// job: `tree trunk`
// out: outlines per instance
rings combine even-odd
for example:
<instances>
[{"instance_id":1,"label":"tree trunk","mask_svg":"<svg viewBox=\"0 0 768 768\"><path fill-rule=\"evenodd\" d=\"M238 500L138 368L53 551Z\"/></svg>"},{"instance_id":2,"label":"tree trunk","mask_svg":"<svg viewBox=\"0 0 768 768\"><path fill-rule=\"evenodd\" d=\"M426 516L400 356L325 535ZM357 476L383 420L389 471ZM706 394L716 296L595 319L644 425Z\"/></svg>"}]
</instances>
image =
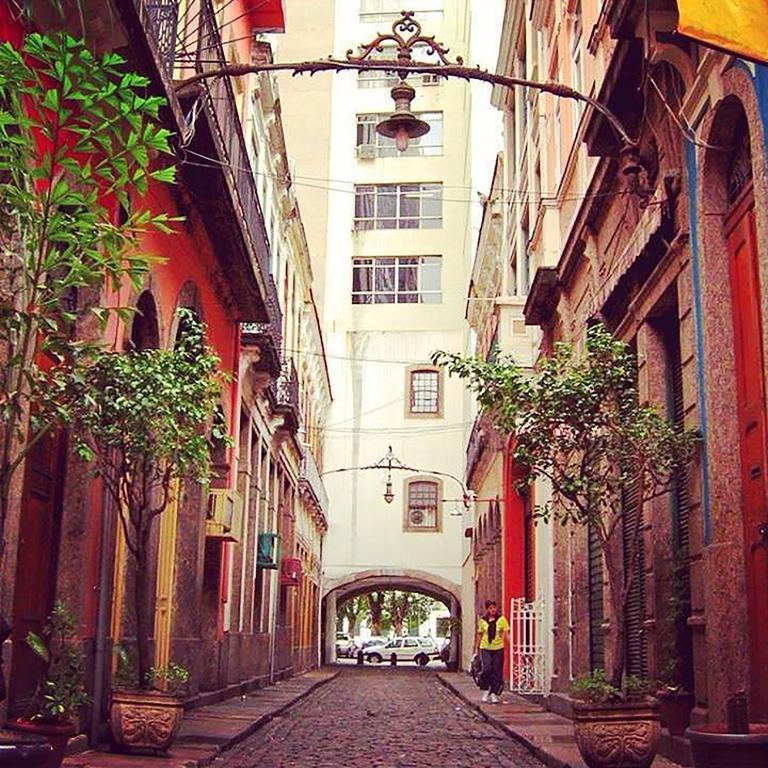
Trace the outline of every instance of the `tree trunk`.
<instances>
[{"instance_id":1,"label":"tree trunk","mask_svg":"<svg viewBox=\"0 0 768 768\"><path fill-rule=\"evenodd\" d=\"M608 578L612 611L612 622L614 638L614 645L610 668L610 684L621 691L626 663L626 605L628 593L623 582L623 571L616 559L616 555L610 541L603 548Z\"/></svg>"},{"instance_id":2,"label":"tree trunk","mask_svg":"<svg viewBox=\"0 0 768 768\"><path fill-rule=\"evenodd\" d=\"M148 610L148 597L147 550L143 541L135 560L136 565L134 599L134 605L136 629L137 659L137 687L142 688L149 687L147 676L150 666L150 632Z\"/></svg>"}]
</instances>

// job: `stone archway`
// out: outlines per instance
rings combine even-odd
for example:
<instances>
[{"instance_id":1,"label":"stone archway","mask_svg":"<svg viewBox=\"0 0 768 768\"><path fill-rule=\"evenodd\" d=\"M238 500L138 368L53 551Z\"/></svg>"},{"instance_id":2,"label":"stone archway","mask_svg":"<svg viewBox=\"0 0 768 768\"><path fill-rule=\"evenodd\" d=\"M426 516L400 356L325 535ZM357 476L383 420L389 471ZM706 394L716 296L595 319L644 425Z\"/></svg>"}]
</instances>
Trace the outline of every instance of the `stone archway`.
<instances>
[{"instance_id":1,"label":"stone archway","mask_svg":"<svg viewBox=\"0 0 768 768\"><path fill-rule=\"evenodd\" d=\"M414 569L381 568L361 571L325 581L322 594L323 663L335 662L336 608L341 602L359 595L379 590L393 589L418 592L442 602L449 610L452 621L450 653L450 663L456 664L460 658L461 626L461 585L431 573Z\"/></svg>"}]
</instances>

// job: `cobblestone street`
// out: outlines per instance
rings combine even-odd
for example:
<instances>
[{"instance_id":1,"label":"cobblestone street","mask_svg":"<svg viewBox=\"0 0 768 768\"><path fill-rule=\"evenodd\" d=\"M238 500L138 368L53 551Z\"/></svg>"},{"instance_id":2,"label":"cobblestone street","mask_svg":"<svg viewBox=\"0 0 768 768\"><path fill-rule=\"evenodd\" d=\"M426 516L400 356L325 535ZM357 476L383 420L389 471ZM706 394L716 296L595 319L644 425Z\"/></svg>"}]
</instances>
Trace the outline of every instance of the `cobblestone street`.
<instances>
[{"instance_id":1,"label":"cobblestone street","mask_svg":"<svg viewBox=\"0 0 768 768\"><path fill-rule=\"evenodd\" d=\"M374 669L345 669L337 679L315 692L303 702L273 721L215 763L218 768L396 768L479 768L491 765L503 768L541 768L542 764L523 747L483 720L441 684L433 673L421 670L378 668Z\"/></svg>"}]
</instances>

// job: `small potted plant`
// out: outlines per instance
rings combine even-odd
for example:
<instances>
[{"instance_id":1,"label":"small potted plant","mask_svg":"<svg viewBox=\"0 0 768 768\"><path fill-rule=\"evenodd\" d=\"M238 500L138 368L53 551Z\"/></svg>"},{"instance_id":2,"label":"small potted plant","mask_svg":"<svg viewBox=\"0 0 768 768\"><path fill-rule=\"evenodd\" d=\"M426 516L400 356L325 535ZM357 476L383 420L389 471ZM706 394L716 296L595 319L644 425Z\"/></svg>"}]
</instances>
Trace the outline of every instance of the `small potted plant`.
<instances>
[{"instance_id":1,"label":"small potted plant","mask_svg":"<svg viewBox=\"0 0 768 768\"><path fill-rule=\"evenodd\" d=\"M591 672L575 679L571 686L571 695L574 700L574 729L577 745L585 761L590 768L648 768L652 763L658 749L661 733L656 703L650 696L652 685L649 681L630 675L625 676L622 689L613 685L603 669L596 669Z\"/></svg>"},{"instance_id":2,"label":"small potted plant","mask_svg":"<svg viewBox=\"0 0 768 768\"><path fill-rule=\"evenodd\" d=\"M658 685L655 695L658 702L662 726L666 727L672 736L682 736L690 722L691 712L695 703L694 695L685 688L682 659L680 655L678 641L680 628L686 626L690 605L690 590L685 576L688 566L688 558L683 550L677 548L672 559L669 595L666 605L666 611L661 620L661 652L664 660L659 671Z\"/></svg>"},{"instance_id":3,"label":"small potted plant","mask_svg":"<svg viewBox=\"0 0 768 768\"><path fill-rule=\"evenodd\" d=\"M44 677L33 699L33 707L29 716L14 720L9 726L14 730L44 735L52 747L52 751L43 765L47 768L57 768L62 763L68 741L75 733L80 710L90 699L85 689L85 657L80 639L77 634L74 620L65 604L57 601L40 635L29 631L26 640L27 644L45 665Z\"/></svg>"}]
</instances>

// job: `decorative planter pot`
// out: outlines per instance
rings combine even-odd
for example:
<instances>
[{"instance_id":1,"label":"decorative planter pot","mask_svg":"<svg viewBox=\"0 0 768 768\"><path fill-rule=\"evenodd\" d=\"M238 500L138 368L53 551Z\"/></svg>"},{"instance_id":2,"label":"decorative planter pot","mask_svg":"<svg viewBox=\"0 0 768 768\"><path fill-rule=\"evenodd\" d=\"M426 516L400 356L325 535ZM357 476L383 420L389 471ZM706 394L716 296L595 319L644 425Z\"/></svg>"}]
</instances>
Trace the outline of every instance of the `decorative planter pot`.
<instances>
[{"instance_id":1,"label":"decorative planter pot","mask_svg":"<svg viewBox=\"0 0 768 768\"><path fill-rule=\"evenodd\" d=\"M44 768L53 751L47 739L42 736L30 733L15 732L10 730L0 729L0 766L11 768Z\"/></svg>"},{"instance_id":2,"label":"decorative planter pot","mask_svg":"<svg viewBox=\"0 0 768 768\"><path fill-rule=\"evenodd\" d=\"M733 734L727 732L727 726L721 723L690 726L685 733L690 742L694 768L765 768L768 764L768 724L750 724L750 734Z\"/></svg>"},{"instance_id":3,"label":"decorative planter pot","mask_svg":"<svg viewBox=\"0 0 768 768\"><path fill-rule=\"evenodd\" d=\"M166 693L155 691L120 691L113 692L110 707L110 724L113 744L120 749L133 751L140 750L150 750L156 752L166 751L174 741L180 727L183 716L183 706L181 700Z\"/></svg>"},{"instance_id":4,"label":"decorative planter pot","mask_svg":"<svg viewBox=\"0 0 768 768\"><path fill-rule=\"evenodd\" d=\"M574 702L574 728L577 745L584 761L591 768L649 768L655 757L660 740L661 732L657 703L652 700L636 702L626 702L615 705L603 704L597 705L580 702Z\"/></svg>"},{"instance_id":5,"label":"decorative planter pot","mask_svg":"<svg viewBox=\"0 0 768 768\"><path fill-rule=\"evenodd\" d=\"M690 723L690 715L695 703L693 694L682 692L658 691L656 695L659 705L661 724L669 730L670 734L681 737Z\"/></svg>"},{"instance_id":6,"label":"decorative planter pot","mask_svg":"<svg viewBox=\"0 0 768 768\"><path fill-rule=\"evenodd\" d=\"M68 741L77 731L71 722L59 723L42 720L17 719L9 722L8 726L11 730L29 734L34 734L45 738L52 749L47 757L40 765L44 768L59 768L64 758Z\"/></svg>"}]
</instances>

